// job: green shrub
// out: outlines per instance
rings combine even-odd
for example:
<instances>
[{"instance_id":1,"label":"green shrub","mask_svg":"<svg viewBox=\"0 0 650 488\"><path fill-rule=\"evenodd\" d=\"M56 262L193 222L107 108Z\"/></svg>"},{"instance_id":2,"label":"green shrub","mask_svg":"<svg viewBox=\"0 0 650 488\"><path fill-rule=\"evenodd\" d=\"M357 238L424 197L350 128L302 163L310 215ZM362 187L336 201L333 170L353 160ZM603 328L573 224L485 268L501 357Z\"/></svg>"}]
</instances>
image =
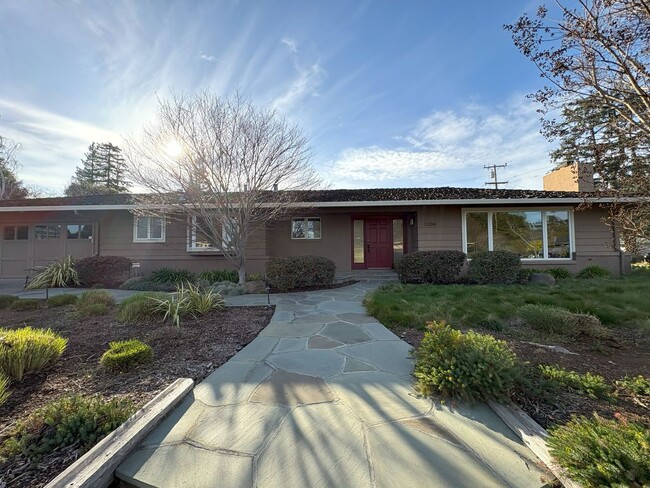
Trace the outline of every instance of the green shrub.
<instances>
[{"instance_id":1,"label":"green shrub","mask_svg":"<svg viewBox=\"0 0 650 488\"><path fill-rule=\"evenodd\" d=\"M133 403L127 399L116 399L106 400L96 396L89 397L78 395L64 397L49 403L30 414L26 420L18 424L12 436L4 442L0 448L0 455L9 456L21 454L35 462L57 449L78 443L82 449L87 450L129 418L136 411Z\"/></svg>"},{"instance_id":2,"label":"green shrub","mask_svg":"<svg viewBox=\"0 0 650 488\"><path fill-rule=\"evenodd\" d=\"M59 307L74 304L77 302L78 298L76 295L68 294L62 294L56 296L50 297L47 301L48 306L53 307Z\"/></svg>"},{"instance_id":3,"label":"green shrub","mask_svg":"<svg viewBox=\"0 0 650 488\"><path fill-rule=\"evenodd\" d=\"M266 272L267 282L274 291L283 292L300 288L322 286L330 285L334 279L336 268L335 263L330 259L319 256L293 256L287 257L274 258L268 261L266 267Z\"/></svg>"},{"instance_id":4,"label":"green shrub","mask_svg":"<svg viewBox=\"0 0 650 488\"><path fill-rule=\"evenodd\" d=\"M0 329L0 373L21 382L25 374L38 371L57 360L65 350L68 341L49 329L34 329L30 327L26 327L18 329Z\"/></svg>"},{"instance_id":5,"label":"green shrub","mask_svg":"<svg viewBox=\"0 0 650 488\"><path fill-rule=\"evenodd\" d=\"M188 282L194 282L196 278L193 273L185 269L164 267L152 272L150 277L151 281L161 283L179 285Z\"/></svg>"},{"instance_id":6,"label":"green shrub","mask_svg":"<svg viewBox=\"0 0 650 488\"><path fill-rule=\"evenodd\" d=\"M430 395L437 393L448 396L471 400L486 400L507 398L521 372L516 357L505 341L500 341L489 335L483 335L471 331L463 333L443 323L430 323L424 337L415 353L416 362L414 372L418 388L423 394Z\"/></svg>"},{"instance_id":7,"label":"green shrub","mask_svg":"<svg viewBox=\"0 0 650 488\"><path fill-rule=\"evenodd\" d=\"M109 307L104 303L94 303L92 304L85 304L81 306L77 306L74 315L78 318L86 318L105 315L108 313Z\"/></svg>"},{"instance_id":8,"label":"green shrub","mask_svg":"<svg viewBox=\"0 0 650 488\"><path fill-rule=\"evenodd\" d=\"M418 251L405 254L395 266L397 272L402 283L422 283L447 284L455 282L461 271L466 259L465 253L453 250L442 250L440 251Z\"/></svg>"},{"instance_id":9,"label":"green shrub","mask_svg":"<svg viewBox=\"0 0 650 488\"><path fill-rule=\"evenodd\" d=\"M569 388L573 390L584 394L592 398L605 398L610 397L611 389L602 376L589 373L583 375L573 371L569 371L563 368L556 366L552 366L540 365L539 368L545 378L555 383L562 388Z\"/></svg>"},{"instance_id":10,"label":"green shrub","mask_svg":"<svg viewBox=\"0 0 650 488\"><path fill-rule=\"evenodd\" d=\"M507 251L488 251L474 254L472 257L468 267L468 278L470 282L478 284L509 284L517 282L521 266L521 261L519 255L515 253Z\"/></svg>"},{"instance_id":11,"label":"green shrub","mask_svg":"<svg viewBox=\"0 0 650 488\"><path fill-rule=\"evenodd\" d=\"M639 424L624 421L606 420L595 415L591 420L583 417L574 418L567 424L551 429L547 442L550 451L560 466L566 469L572 478L586 487L641 487L650 485L650 430Z\"/></svg>"},{"instance_id":12,"label":"green shrub","mask_svg":"<svg viewBox=\"0 0 650 488\"><path fill-rule=\"evenodd\" d=\"M0 309L3 309L8 307L12 304L17 300L20 299L16 296L12 295L0 295Z\"/></svg>"},{"instance_id":13,"label":"green shrub","mask_svg":"<svg viewBox=\"0 0 650 488\"><path fill-rule=\"evenodd\" d=\"M632 393L632 394L644 396L650 396L650 380L642 375L637 375L639 376L633 377L625 376L622 380L618 380L615 382L617 386Z\"/></svg>"},{"instance_id":14,"label":"green shrub","mask_svg":"<svg viewBox=\"0 0 650 488\"><path fill-rule=\"evenodd\" d=\"M128 323L136 323L150 318L151 316L160 315L158 300L162 300L169 297L168 293L156 292L142 292L127 298L120 304L117 316L118 321Z\"/></svg>"},{"instance_id":15,"label":"green shrub","mask_svg":"<svg viewBox=\"0 0 650 488\"><path fill-rule=\"evenodd\" d=\"M150 363L153 359L153 352L151 347L136 339L127 340L127 341L109 342L109 348L102 356L100 360L100 364L108 369L116 371L118 370L125 371L141 364Z\"/></svg>"},{"instance_id":16,"label":"green shrub","mask_svg":"<svg viewBox=\"0 0 650 488\"><path fill-rule=\"evenodd\" d=\"M606 338L610 336L610 331L603 326L598 318L590 314L574 313L562 308L547 305L527 304L518 309L518 315L523 321L534 329L547 334L554 334L572 337L583 335L595 338Z\"/></svg>"},{"instance_id":17,"label":"green shrub","mask_svg":"<svg viewBox=\"0 0 650 488\"><path fill-rule=\"evenodd\" d=\"M554 267L556 268L550 268L545 270L544 273L545 272L552 275L556 280L565 279L569 279L573 277L572 273L566 269L564 268L558 267Z\"/></svg>"},{"instance_id":18,"label":"green shrub","mask_svg":"<svg viewBox=\"0 0 650 488\"><path fill-rule=\"evenodd\" d=\"M83 308L92 305L98 304L102 304L108 307L114 306L116 302L113 296L109 291L105 290L92 290L82 293L80 297L77 304L78 308Z\"/></svg>"},{"instance_id":19,"label":"green shrub","mask_svg":"<svg viewBox=\"0 0 650 488\"><path fill-rule=\"evenodd\" d=\"M252 273L246 277L246 280L250 282L253 281L265 281L266 278L264 274L262 273Z\"/></svg>"},{"instance_id":20,"label":"green shrub","mask_svg":"<svg viewBox=\"0 0 650 488\"><path fill-rule=\"evenodd\" d=\"M127 280L118 287L124 290L141 291L164 292L174 292L176 289L176 285L172 283L161 283L139 277L135 277Z\"/></svg>"},{"instance_id":21,"label":"green shrub","mask_svg":"<svg viewBox=\"0 0 650 488\"><path fill-rule=\"evenodd\" d=\"M215 309L223 309L225 306L225 302L220 294L211 289L206 290L190 283L186 285L181 285L178 290L178 301L184 302L184 312L194 315L203 315Z\"/></svg>"},{"instance_id":22,"label":"green shrub","mask_svg":"<svg viewBox=\"0 0 650 488\"><path fill-rule=\"evenodd\" d=\"M99 283L112 287L123 281L123 276L131 270L131 259L121 256L93 256L77 260L74 267L77 271L79 281L86 286L92 286Z\"/></svg>"},{"instance_id":23,"label":"green shrub","mask_svg":"<svg viewBox=\"0 0 650 488\"><path fill-rule=\"evenodd\" d=\"M12 303L9 307L9 309L16 311L34 310L39 309L40 301L35 299L18 299Z\"/></svg>"},{"instance_id":24,"label":"green shrub","mask_svg":"<svg viewBox=\"0 0 650 488\"><path fill-rule=\"evenodd\" d=\"M4 375L5 374L0 374L0 406L2 406L10 395L10 393L8 390L9 382L9 378Z\"/></svg>"},{"instance_id":25,"label":"green shrub","mask_svg":"<svg viewBox=\"0 0 650 488\"><path fill-rule=\"evenodd\" d=\"M198 275L198 279L206 282L210 284L219 283L219 282L228 281L235 283L238 283L239 279L238 272L235 270L221 269L216 269L212 270L207 270L202 272Z\"/></svg>"},{"instance_id":26,"label":"green shrub","mask_svg":"<svg viewBox=\"0 0 650 488\"><path fill-rule=\"evenodd\" d=\"M576 276L577 278L584 279L607 277L611 276L611 273L606 269L600 266L594 265L593 266L589 266L580 271Z\"/></svg>"},{"instance_id":27,"label":"green shrub","mask_svg":"<svg viewBox=\"0 0 650 488\"><path fill-rule=\"evenodd\" d=\"M55 261L44 267L38 267L35 275L31 282L26 287L27 290L50 287L64 287L74 285L79 285L78 275L75 269L73 256L67 256L58 261Z\"/></svg>"}]
</instances>

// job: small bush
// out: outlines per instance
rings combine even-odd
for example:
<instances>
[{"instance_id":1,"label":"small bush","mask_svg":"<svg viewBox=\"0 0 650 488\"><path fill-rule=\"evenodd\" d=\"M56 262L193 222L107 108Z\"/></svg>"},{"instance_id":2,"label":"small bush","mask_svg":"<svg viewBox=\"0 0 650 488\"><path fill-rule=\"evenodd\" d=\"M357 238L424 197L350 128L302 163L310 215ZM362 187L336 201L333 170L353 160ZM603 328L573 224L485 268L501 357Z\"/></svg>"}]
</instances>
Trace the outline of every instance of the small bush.
<instances>
[{"instance_id":1,"label":"small bush","mask_svg":"<svg viewBox=\"0 0 650 488\"><path fill-rule=\"evenodd\" d=\"M610 336L609 330L605 328L597 317L588 314L574 313L562 308L546 305L528 304L519 308L518 315L523 321L534 329L547 334L554 334L572 337L583 335L596 338L605 338Z\"/></svg>"},{"instance_id":2,"label":"small bush","mask_svg":"<svg viewBox=\"0 0 650 488\"><path fill-rule=\"evenodd\" d=\"M266 267L266 273L267 281L272 289L279 292L284 292L295 289L301 288L330 285L334 279L336 268L335 263L330 259L319 256L292 256L286 257L274 258L268 261Z\"/></svg>"},{"instance_id":3,"label":"small bush","mask_svg":"<svg viewBox=\"0 0 650 488\"><path fill-rule=\"evenodd\" d=\"M20 299L16 296L12 295L0 295L0 309L3 309L8 307L12 304L17 300Z\"/></svg>"},{"instance_id":4,"label":"small bush","mask_svg":"<svg viewBox=\"0 0 650 488\"><path fill-rule=\"evenodd\" d=\"M576 276L577 278L584 279L598 278L607 277L611 276L611 273L606 269L600 266L595 265L589 266L580 271Z\"/></svg>"},{"instance_id":5,"label":"small bush","mask_svg":"<svg viewBox=\"0 0 650 488\"><path fill-rule=\"evenodd\" d=\"M194 282L196 278L194 274L188 270L177 268L179 269L164 267L152 272L150 277L151 281L168 284L178 285L189 282Z\"/></svg>"},{"instance_id":6,"label":"small bush","mask_svg":"<svg viewBox=\"0 0 650 488\"><path fill-rule=\"evenodd\" d=\"M129 418L136 409L129 399L112 399L108 401L96 396L89 397L78 395L73 395L56 400L35 411L24 421L18 424L12 436L4 442L0 448L0 454L7 456L23 455L35 462L57 449L78 443L82 449L87 450Z\"/></svg>"},{"instance_id":7,"label":"small bush","mask_svg":"<svg viewBox=\"0 0 650 488\"><path fill-rule=\"evenodd\" d=\"M474 254L472 257L468 267L468 278L470 282L478 284L510 284L518 281L521 264L520 256L515 253L507 251L488 251Z\"/></svg>"},{"instance_id":8,"label":"small bush","mask_svg":"<svg viewBox=\"0 0 650 488\"><path fill-rule=\"evenodd\" d=\"M34 310L38 309L40 304L39 300L33 299L18 299L12 303L9 307L9 309L16 311Z\"/></svg>"},{"instance_id":9,"label":"small bush","mask_svg":"<svg viewBox=\"0 0 650 488\"><path fill-rule=\"evenodd\" d=\"M246 277L246 280L250 282L257 281L265 281L266 277L263 273L252 273Z\"/></svg>"},{"instance_id":10,"label":"small bush","mask_svg":"<svg viewBox=\"0 0 650 488\"><path fill-rule=\"evenodd\" d=\"M6 376L17 381L22 381L25 374L38 371L57 360L65 350L68 341L50 330L36 329L28 327L17 329L0 329L0 372Z\"/></svg>"},{"instance_id":11,"label":"small bush","mask_svg":"<svg viewBox=\"0 0 650 488\"><path fill-rule=\"evenodd\" d=\"M613 486L612 487L646 486L650 485L650 430L639 424L624 421L606 420L595 415L591 420L581 417L572 419L569 423L552 429L547 441L551 453L560 465L567 470L573 479L587 487Z\"/></svg>"},{"instance_id":12,"label":"small bush","mask_svg":"<svg viewBox=\"0 0 650 488\"><path fill-rule=\"evenodd\" d=\"M135 277L127 280L118 287L124 290L141 291L164 292L172 292L176 290L176 285L172 283L161 283L139 277Z\"/></svg>"},{"instance_id":13,"label":"small bush","mask_svg":"<svg viewBox=\"0 0 650 488\"><path fill-rule=\"evenodd\" d=\"M2 406L10 395L10 393L8 390L9 382L9 378L2 374L0 374L0 406Z\"/></svg>"},{"instance_id":14,"label":"small bush","mask_svg":"<svg viewBox=\"0 0 650 488\"><path fill-rule=\"evenodd\" d=\"M467 257L464 252L452 250L443 250L439 251L418 251L405 254L394 267L399 275L401 283L420 283L447 284L455 282L459 275Z\"/></svg>"},{"instance_id":15,"label":"small bush","mask_svg":"<svg viewBox=\"0 0 650 488\"><path fill-rule=\"evenodd\" d=\"M109 342L109 348L102 356L100 360L100 364L108 369L116 371L118 370L125 371L141 364L150 363L153 359L153 352L151 347L136 339L127 340L127 341Z\"/></svg>"},{"instance_id":16,"label":"small bush","mask_svg":"<svg viewBox=\"0 0 650 488\"><path fill-rule=\"evenodd\" d=\"M500 341L489 335L483 335L471 331L463 333L443 323L430 323L424 337L415 353L416 362L414 372L419 390L426 395L437 393L448 396L471 400L479 400L502 399L508 396L514 387L520 372L516 356L504 341Z\"/></svg>"},{"instance_id":17,"label":"small bush","mask_svg":"<svg viewBox=\"0 0 650 488\"><path fill-rule=\"evenodd\" d=\"M71 255L66 257L58 261L54 261L47 266L37 268L37 272L32 280L26 287L28 290L48 287L52 288L57 287L64 287L74 285L79 285L78 276L74 264L74 260Z\"/></svg>"},{"instance_id":18,"label":"small bush","mask_svg":"<svg viewBox=\"0 0 650 488\"><path fill-rule=\"evenodd\" d=\"M169 298L168 293L154 292L142 292L127 298L120 304L117 316L118 321L126 323L136 323L148 319L149 317L161 314L158 308L159 303L158 300L163 300Z\"/></svg>"},{"instance_id":19,"label":"small bush","mask_svg":"<svg viewBox=\"0 0 650 488\"><path fill-rule=\"evenodd\" d=\"M195 285L189 284L180 286L178 290L178 300L184 302L184 312L194 315L203 315L215 309L223 309L225 306L225 302L220 294L210 289L205 290Z\"/></svg>"},{"instance_id":20,"label":"small bush","mask_svg":"<svg viewBox=\"0 0 650 488\"><path fill-rule=\"evenodd\" d=\"M552 275L556 280L565 279L569 279L573 277L572 273L566 269L564 268L558 267L554 267L556 268L550 268L545 270L544 273L545 272Z\"/></svg>"},{"instance_id":21,"label":"small bush","mask_svg":"<svg viewBox=\"0 0 650 488\"><path fill-rule=\"evenodd\" d=\"M78 301L78 308L83 308L92 305L98 304L102 304L108 307L114 306L116 302L114 298L110 292L106 290L90 290L92 291L87 291L81 294Z\"/></svg>"},{"instance_id":22,"label":"small bush","mask_svg":"<svg viewBox=\"0 0 650 488\"><path fill-rule=\"evenodd\" d=\"M48 306L53 307L59 307L74 304L77 302L78 298L76 295L68 294L62 294L56 296L50 297L47 301Z\"/></svg>"},{"instance_id":23,"label":"small bush","mask_svg":"<svg viewBox=\"0 0 650 488\"><path fill-rule=\"evenodd\" d=\"M76 310L74 315L78 318L86 318L105 315L108 313L109 307L104 303L95 303L91 304L86 304L82 306L77 306Z\"/></svg>"},{"instance_id":24,"label":"small bush","mask_svg":"<svg viewBox=\"0 0 650 488\"><path fill-rule=\"evenodd\" d=\"M93 256L77 260L75 265L80 283L89 287L99 283L109 286L114 286L123 281L123 276L131 270L131 260L122 256L112 256Z\"/></svg>"},{"instance_id":25,"label":"small bush","mask_svg":"<svg viewBox=\"0 0 650 488\"><path fill-rule=\"evenodd\" d=\"M637 375L639 376L633 377L626 376L621 380L617 380L616 383L617 386L635 395L646 396L650 396L650 379L647 378L641 375Z\"/></svg>"},{"instance_id":26,"label":"small bush","mask_svg":"<svg viewBox=\"0 0 650 488\"><path fill-rule=\"evenodd\" d=\"M602 376L589 373L583 375L573 371L567 371L566 369L556 366L550 366L540 365L540 370L545 378L556 383L560 388L569 388L573 390L584 394L592 398L605 398L610 397L611 389Z\"/></svg>"},{"instance_id":27,"label":"small bush","mask_svg":"<svg viewBox=\"0 0 650 488\"><path fill-rule=\"evenodd\" d=\"M214 270L209 270L201 272L198 276L198 279L206 282L209 284L220 283L218 282L229 281L238 284L239 278L237 270L219 269Z\"/></svg>"}]
</instances>

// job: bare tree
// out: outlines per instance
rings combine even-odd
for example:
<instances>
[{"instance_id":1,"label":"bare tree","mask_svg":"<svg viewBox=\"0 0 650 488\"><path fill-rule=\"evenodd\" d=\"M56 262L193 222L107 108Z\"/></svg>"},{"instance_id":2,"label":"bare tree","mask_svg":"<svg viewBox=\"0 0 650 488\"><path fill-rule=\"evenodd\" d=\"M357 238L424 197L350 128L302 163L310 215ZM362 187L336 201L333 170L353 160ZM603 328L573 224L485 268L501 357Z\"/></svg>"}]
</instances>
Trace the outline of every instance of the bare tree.
<instances>
[{"instance_id":1,"label":"bare tree","mask_svg":"<svg viewBox=\"0 0 650 488\"><path fill-rule=\"evenodd\" d=\"M17 199L22 199L30 197L30 191L16 175L21 166L16 157L17 153L20 149L20 144L15 142L0 135L0 200Z\"/></svg>"},{"instance_id":2,"label":"bare tree","mask_svg":"<svg viewBox=\"0 0 650 488\"><path fill-rule=\"evenodd\" d=\"M150 194L140 199L138 212L163 216L169 220L188 222L191 235L199 235L220 252L238 269L240 283L245 283L247 246L252 235L263 230L272 222L286 216L295 201L293 190L309 190L318 187L320 181L311 165L307 140L298 127L287 122L270 109L257 107L239 95L231 99L221 98L204 92L194 95L174 95L169 101L160 101L156 121L144 128L139 138L128 141L126 155L130 177L136 185L146 188Z\"/></svg>"}]
</instances>

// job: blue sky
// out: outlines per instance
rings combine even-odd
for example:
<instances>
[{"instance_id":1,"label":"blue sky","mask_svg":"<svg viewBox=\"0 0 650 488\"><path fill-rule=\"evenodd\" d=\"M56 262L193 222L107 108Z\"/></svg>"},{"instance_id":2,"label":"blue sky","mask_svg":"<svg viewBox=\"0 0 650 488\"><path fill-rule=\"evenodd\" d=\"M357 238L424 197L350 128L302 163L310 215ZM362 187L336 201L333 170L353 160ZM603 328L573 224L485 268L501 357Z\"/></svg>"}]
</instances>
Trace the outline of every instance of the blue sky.
<instances>
[{"instance_id":1,"label":"blue sky","mask_svg":"<svg viewBox=\"0 0 650 488\"><path fill-rule=\"evenodd\" d=\"M518 52L502 26L538 4L510 0L447 2L417 0L407 1L215 1L163 0L60 1L0 0L0 134L23 144L20 158L24 180L61 192L90 142L110 141L119 145L123 137L132 135L153 116L158 97L167 97L171 89L189 92L206 89L225 97L239 90L258 104L275 106L279 113L300 125L311 140L314 164L331 187L482 186L489 175L482 165L508 163L508 168L500 174L514 188L541 188L541 176L549 170L549 145L539 133L537 106L525 97L543 84L534 66Z\"/></svg>"}]
</instances>

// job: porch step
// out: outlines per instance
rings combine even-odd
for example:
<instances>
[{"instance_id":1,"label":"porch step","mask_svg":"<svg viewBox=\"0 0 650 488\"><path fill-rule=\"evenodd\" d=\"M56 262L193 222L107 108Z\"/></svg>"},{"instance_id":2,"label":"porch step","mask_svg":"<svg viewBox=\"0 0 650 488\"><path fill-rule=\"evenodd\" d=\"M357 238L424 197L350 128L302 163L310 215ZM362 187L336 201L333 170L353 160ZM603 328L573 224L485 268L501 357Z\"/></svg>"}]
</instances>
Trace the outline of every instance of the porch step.
<instances>
[{"instance_id":1,"label":"porch step","mask_svg":"<svg viewBox=\"0 0 650 488\"><path fill-rule=\"evenodd\" d=\"M398 274L393 270L355 270L357 271L339 273L335 276L334 283L340 283L351 280L362 281L394 282L398 280Z\"/></svg>"}]
</instances>

